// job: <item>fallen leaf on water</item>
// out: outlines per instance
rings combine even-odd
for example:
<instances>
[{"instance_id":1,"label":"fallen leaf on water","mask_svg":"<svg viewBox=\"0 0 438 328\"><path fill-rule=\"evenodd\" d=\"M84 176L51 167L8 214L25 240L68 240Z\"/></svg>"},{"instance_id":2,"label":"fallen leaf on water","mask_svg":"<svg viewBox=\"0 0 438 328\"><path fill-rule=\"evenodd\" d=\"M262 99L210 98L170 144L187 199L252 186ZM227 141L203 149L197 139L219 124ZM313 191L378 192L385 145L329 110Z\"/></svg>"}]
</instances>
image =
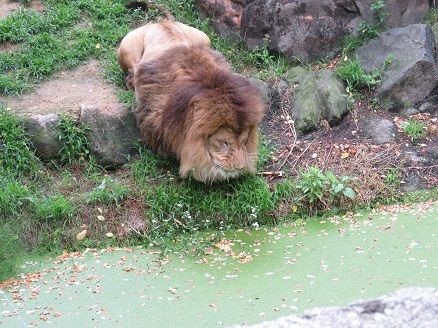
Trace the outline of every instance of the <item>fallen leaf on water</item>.
<instances>
[{"instance_id":1,"label":"fallen leaf on water","mask_svg":"<svg viewBox=\"0 0 438 328\"><path fill-rule=\"evenodd\" d=\"M84 230L82 231L76 235L76 239L79 240L83 240L85 237L87 233L87 230Z\"/></svg>"}]
</instances>

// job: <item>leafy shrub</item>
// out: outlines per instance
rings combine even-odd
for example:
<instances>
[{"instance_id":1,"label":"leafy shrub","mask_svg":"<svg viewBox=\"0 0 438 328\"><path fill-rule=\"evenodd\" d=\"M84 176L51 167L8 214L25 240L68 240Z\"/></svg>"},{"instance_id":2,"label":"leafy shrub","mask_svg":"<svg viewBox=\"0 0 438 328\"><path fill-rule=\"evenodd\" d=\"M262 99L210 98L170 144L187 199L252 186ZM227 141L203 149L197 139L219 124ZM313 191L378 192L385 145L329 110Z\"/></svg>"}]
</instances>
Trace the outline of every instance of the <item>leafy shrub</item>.
<instances>
[{"instance_id":1,"label":"leafy shrub","mask_svg":"<svg viewBox=\"0 0 438 328\"><path fill-rule=\"evenodd\" d=\"M353 179L350 177L346 176L338 178L331 172L329 171L324 174L318 167L312 166L306 171L300 172L297 185L298 190L301 192L301 196L299 200L303 206L309 206L312 212L313 211L318 208L326 208L334 204L343 198L354 199L356 195L355 191L351 187L346 184Z\"/></svg>"},{"instance_id":2,"label":"leafy shrub","mask_svg":"<svg viewBox=\"0 0 438 328\"><path fill-rule=\"evenodd\" d=\"M426 126L425 124L416 120L412 118L411 117L408 121L403 123L402 126L404 133L410 137L413 142L424 137L426 133L426 129L425 131Z\"/></svg>"}]
</instances>

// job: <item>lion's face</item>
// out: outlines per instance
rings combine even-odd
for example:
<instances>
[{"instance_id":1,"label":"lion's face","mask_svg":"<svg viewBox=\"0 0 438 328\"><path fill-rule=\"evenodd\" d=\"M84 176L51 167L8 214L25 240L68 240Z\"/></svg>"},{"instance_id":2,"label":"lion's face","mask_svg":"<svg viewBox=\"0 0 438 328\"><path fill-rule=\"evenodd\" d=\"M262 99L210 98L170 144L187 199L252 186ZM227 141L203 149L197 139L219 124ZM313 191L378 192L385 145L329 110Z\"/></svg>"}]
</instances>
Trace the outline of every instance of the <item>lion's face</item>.
<instances>
[{"instance_id":1,"label":"lion's face","mask_svg":"<svg viewBox=\"0 0 438 328\"><path fill-rule=\"evenodd\" d=\"M232 179L244 174L250 173L254 173L256 169L257 153L257 129L246 128L241 131L235 131L227 126L222 126L205 140L199 143L197 147L192 148L193 153L189 156L184 156L181 160L182 167L190 168L190 172L180 172L184 175L190 175L197 180L206 183L210 183Z\"/></svg>"}]
</instances>

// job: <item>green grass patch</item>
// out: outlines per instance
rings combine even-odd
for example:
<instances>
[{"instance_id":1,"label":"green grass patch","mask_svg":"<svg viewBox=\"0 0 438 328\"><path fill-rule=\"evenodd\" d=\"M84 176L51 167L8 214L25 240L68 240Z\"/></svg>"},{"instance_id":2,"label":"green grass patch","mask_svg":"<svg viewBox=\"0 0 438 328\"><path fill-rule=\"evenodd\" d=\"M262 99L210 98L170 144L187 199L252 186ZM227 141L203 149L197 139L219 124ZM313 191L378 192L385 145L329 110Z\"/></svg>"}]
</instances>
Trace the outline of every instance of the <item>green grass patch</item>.
<instances>
[{"instance_id":1,"label":"green grass patch","mask_svg":"<svg viewBox=\"0 0 438 328\"><path fill-rule=\"evenodd\" d=\"M434 8L429 11L426 17L426 21L428 24L432 26L438 23L438 9L436 8Z\"/></svg>"},{"instance_id":2,"label":"green grass patch","mask_svg":"<svg viewBox=\"0 0 438 328\"><path fill-rule=\"evenodd\" d=\"M36 157L32 149L30 149L28 140L25 134L24 129L23 122L9 113L6 109L0 106L0 175L10 175L15 177L27 174L34 175L40 166L40 162Z\"/></svg>"},{"instance_id":3,"label":"green grass patch","mask_svg":"<svg viewBox=\"0 0 438 328\"><path fill-rule=\"evenodd\" d=\"M53 222L62 222L73 217L75 213L75 208L71 201L67 199L62 195L54 195L49 197L45 197L34 202L36 212L36 216L38 220Z\"/></svg>"},{"instance_id":4,"label":"green grass patch","mask_svg":"<svg viewBox=\"0 0 438 328\"><path fill-rule=\"evenodd\" d=\"M85 160L90 158L90 146L88 141L86 137L86 128L78 126L77 122L71 117L63 116L60 120L59 126L60 132L60 138L63 143L63 147L60 152L61 162L65 164L71 164L80 162L84 162Z\"/></svg>"},{"instance_id":5,"label":"green grass patch","mask_svg":"<svg viewBox=\"0 0 438 328\"><path fill-rule=\"evenodd\" d=\"M402 126L404 133L411 138L412 141L414 142L419 139L423 138L426 134L426 129L425 131L426 126L425 124L416 120L417 119L410 118L408 121L403 123Z\"/></svg>"},{"instance_id":6,"label":"green grass patch","mask_svg":"<svg viewBox=\"0 0 438 328\"><path fill-rule=\"evenodd\" d=\"M97 187L95 187L92 191L85 195L86 202L89 204L104 204L108 205L113 204L119 206L122 201L128 196L129 192L129 188L121 183L114 180L110 177L106 176L100 183Z\"/></svg>"}]
</instances>

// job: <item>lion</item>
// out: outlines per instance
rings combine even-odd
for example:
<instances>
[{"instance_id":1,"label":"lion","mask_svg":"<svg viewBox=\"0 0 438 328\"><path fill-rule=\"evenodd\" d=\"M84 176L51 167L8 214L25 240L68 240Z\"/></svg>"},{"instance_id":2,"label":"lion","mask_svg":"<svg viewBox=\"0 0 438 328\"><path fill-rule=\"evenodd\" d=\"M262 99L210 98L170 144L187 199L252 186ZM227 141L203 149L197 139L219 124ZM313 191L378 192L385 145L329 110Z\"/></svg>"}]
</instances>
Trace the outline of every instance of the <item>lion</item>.
<instances>
[{"instance_id":1,"label":"lion","mask_svg":"<svg viewBox=\"0 0 438 328\"><path fill-rule=\"evenodd\" d=\"M123 70L128 73L128 82L134 89L136 100L136 107L134 111L143 141L159 154L168 157L176 157L181 165L179 171L181 178L191 177L204 183L211 183L235 178L248 173L255 173L256 169L258 141L258 127L264 114L264 104L259 90L244 77L233 72L222 55L210 48L210 40L203 32L181 23L164 20L156 23L150 23L131 32L123 39L117 52L118 61Z\"/></svg>"}]
</instances>

